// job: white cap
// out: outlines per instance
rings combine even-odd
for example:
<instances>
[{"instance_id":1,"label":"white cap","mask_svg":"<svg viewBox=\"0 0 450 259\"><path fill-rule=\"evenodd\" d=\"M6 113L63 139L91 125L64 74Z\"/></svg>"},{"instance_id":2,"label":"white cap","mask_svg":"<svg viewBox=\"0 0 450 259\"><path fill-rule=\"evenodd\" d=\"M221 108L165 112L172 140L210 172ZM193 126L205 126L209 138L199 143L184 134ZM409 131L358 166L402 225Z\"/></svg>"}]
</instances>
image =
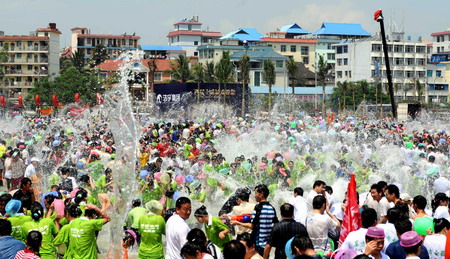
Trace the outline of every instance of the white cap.
<instances>
[{"instance_id":1,"label":"white cap","mask_svg":"<svg viewBox=\"0 0 450 259\"><path fill-rule=\"evenodd\" d=\"M404 193L400 194L400 199L403 201L412 201L412 197L408 194L407 193Z\"/></svg>"},{"instance_id":2,"label":"white cap","mask_svg":"<svg viewBox=\"0 0 450 259\"><path fill-rule=\"evenodd\" d=\"M40 162L40 159L35 157L33 157L32 159L31 157L31 162Z\"/></svg>"}]
</instances>

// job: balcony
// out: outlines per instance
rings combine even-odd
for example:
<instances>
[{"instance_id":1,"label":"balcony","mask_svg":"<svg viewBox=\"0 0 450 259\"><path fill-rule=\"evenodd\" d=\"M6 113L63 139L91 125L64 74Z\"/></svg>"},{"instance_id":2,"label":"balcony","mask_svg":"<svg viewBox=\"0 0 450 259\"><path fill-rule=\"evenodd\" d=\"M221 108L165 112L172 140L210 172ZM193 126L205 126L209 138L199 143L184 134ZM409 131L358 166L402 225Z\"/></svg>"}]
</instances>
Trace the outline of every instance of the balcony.
<instances>
[{"instance_id":1,"label":"balcony","mask_svg":"<svg viewBox=\"0 0 450 259\"><path fill-rule=\"evenodd\" d=\"M39 46L41 47L35 46L24 46L18 47L14 46L16 47L9 47L11 48L7 51L13 53L31 52L48 52L49 48L48 46Z\"/></svg>"}]
</instances>

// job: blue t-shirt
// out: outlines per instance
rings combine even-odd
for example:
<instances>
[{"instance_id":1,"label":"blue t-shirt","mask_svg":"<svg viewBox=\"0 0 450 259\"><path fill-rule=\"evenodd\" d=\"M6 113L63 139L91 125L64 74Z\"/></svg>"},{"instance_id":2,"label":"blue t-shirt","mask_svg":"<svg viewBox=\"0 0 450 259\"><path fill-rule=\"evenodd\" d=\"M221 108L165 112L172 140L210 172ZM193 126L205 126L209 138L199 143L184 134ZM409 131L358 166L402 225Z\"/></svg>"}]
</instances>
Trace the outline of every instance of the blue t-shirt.
<instances>
[{"instance_id":1,"label":"blue t-shirt","mask_svg":"<svg viewBox=\"0 0 450 259\"><path fill-rule=\"evenodd\" d=\"M390 244L387 248L386 251L386 256L387 254L390 258L391 259L402 259L406 258L406 254L403 248L400 244L400 240ZM429 259L429 255L427 249L423 244L421 247L421 251L419 257L422 259Z\"/></svg>"},{"instance_id":2,"label":"blue t-shirt","mask_svg":"<svg viewBox=\"0 0 450 259\"><path fill-rule=\"evenodd\" d=\"M14 259L14 258L18 251L25 249L26 247L24 243L16 239L11 236L2 236L4 237L0 237L0 259Z\"/></svg>"}]
</instances>

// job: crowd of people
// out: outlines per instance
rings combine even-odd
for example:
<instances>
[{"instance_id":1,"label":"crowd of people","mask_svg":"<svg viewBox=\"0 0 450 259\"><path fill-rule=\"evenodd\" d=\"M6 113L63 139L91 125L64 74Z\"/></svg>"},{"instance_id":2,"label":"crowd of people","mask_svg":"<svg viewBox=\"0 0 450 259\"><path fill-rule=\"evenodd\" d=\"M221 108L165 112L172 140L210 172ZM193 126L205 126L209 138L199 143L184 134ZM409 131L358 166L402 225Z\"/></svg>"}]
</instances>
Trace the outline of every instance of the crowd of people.
<instances>
[{"instance_id":1,"label":"crowd of people","mask_svg":"<svg viewBox=\"0 0 450 259\"><path fill-rule=\"evenodd\" d=\"M125 157L116 157L116 140L105 118L96 117L82 126L72 118L24 118L20 129L7 129L0 133L0 167L4 192L0 197L0 258L98 258L100 253L107 257L114 255L113 248L96 242L104 226L110 222L110 215L118 211L114 206L129 206L123 228L122 253L124 258L163 258L326 258L444 258L450 217L449 210L450 183L448 162L450 141L445 126L430 128L424 124L400 124L388 120L372 121L352 117L326 121L319 117L302 116L277 118L236 118L228 120L203 120L176 122L159 122L139 121L141 136L135 148L139 150L136 161L134 182L123 182L118 169L127 162ZM346 186L352 175L356 178L361 225L339 242L346 208ZM128 185L137 185L137 191L128 204L115 200L114 193Z\"/></svg>"}]
</instances>

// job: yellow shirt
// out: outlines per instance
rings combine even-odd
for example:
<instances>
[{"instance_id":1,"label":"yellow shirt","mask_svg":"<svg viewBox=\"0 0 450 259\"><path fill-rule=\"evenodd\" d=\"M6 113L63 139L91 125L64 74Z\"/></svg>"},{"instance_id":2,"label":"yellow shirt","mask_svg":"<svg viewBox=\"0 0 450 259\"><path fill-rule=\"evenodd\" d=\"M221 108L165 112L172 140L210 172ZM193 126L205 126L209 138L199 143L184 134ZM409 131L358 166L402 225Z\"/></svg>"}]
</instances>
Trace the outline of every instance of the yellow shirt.
<instances>
[{"instance_id":1,"label":"yellow shirt","mask_svg":"<svg viewBox=\"0 0 450 259\"><path fill-rule=\"evenodd\" d=\"M146 166L147 163L149 159L149 154L147 153L141 153L140 156L139 160L140 162L140 166L142 167Z\"/></svg>"}]
</instances>

